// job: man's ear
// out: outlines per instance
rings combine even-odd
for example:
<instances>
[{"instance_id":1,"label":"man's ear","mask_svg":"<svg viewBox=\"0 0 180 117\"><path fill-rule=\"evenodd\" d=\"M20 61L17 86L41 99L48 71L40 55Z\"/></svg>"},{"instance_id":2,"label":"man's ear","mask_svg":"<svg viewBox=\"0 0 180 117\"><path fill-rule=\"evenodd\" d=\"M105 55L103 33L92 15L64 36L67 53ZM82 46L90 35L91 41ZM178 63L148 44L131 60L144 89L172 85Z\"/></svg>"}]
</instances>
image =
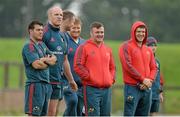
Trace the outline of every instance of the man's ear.
<instances>
[{"instance_id":1,"label":"man's ear","mask_svg":"<svg viewBox=\"0 0 180 117\"><path fill-rule=\"evenodd\" d=\"M90 33L91 38L93 35L91 30Z\"/></svg>"},{"instance_id":2,"label":"man's ear","mask_svg":"<svg viewBox=\"0 0 180 117\"><path fill-rule=\"evenodd\" d=\"M30 35L33 31L32 29L29 29L28 33L29 32Z\"/></svg>"}]
</instances>

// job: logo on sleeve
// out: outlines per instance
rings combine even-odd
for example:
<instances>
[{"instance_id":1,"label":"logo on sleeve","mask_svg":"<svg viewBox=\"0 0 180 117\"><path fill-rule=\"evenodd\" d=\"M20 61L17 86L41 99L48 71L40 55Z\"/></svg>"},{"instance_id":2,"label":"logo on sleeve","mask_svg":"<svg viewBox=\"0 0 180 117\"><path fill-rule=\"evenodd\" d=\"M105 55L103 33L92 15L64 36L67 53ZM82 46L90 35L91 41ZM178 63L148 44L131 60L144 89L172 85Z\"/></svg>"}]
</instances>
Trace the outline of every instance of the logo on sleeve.
<instances>
[{"instance_id":1,"label":"logo on sleeve","mask_svg":"<svg viewBox=\"0 0 180 117\"><path fill-rule=\"evenodd\" d=\"M69 48L69 53L73 51L73 48Z\"/></svg>"},{"instance_id":2,"label":"logo on sleeve","mask_svg":"<svg viewBox=\"0 0 180 117\"><path fill-rule=\"evenodd\" d=\"M150 53L150 52L148 51L146 52L149 57Z\"/></svg>"},{"instance_id":3,"label":"logo on sleeve","mask_svg":"<svg viewBox=\"0 0 180 117\"><path fill-rule=\"evenodd\" d=\"M106 52L106 56L109 57L110 55L110 53Z\"/></svg>"}]
</instances>

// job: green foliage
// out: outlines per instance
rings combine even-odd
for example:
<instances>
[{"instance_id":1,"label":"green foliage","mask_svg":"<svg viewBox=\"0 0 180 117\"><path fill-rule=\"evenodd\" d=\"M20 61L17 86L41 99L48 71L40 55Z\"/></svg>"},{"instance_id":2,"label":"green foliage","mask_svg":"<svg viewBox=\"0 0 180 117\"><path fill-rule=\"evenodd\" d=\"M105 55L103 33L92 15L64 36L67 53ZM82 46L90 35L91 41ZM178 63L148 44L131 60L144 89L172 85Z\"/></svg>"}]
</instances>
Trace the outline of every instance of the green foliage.
<instances>
[{"instance_id":1,"label":"green foliage","mask_svg":"<svg viewBox=\"0 0 180 117\"><path fill-rule=\"evenodd\" d=\"M100 21L104 23L106 28L105 28L107 32L109 32L110 33L105 36L110 39L118 39L123 40L128 38L129 33L131 26L133 22L139 20L144 21L147 25L149 30L149 34L152 35L156 35L157 38L162 42L179 42L178 37L179 39L179 29L180 25L179 21L180 15L178 11L180 10L180 1L178 0L124 0L101 0L97 1L93 0L89 0L84 6L83 4L83 13L82 18L84 17L86 18L82 20L88 25L85 29L86 31L88 28L89 24L93 21Z\"/></svg>"},{"instance_id":2,"label":"green foliage","mask_svg":"<svg viewBox=\"0 0 180 117\"><path fill-rule=\"evenodd\" d=\"M82 37L89 37L89 25L94 21L98 21L102 22L105 26L106 33L105 37L109 39L120 40L124 40L128 38L130 33L129 33L131 26L134 21L140 20L144 21L147 25L149 30L149 35L154 35L162 42L179 42L179 29L180 25L179 21L180 17L180 13L177 11L180 11L180 0L80 0L76 1L70 0L0 0L0 11L1 17L0 21L1 25L0 33L1 37L23 37L27 32L27 26L32 19L37 19L41 21L45 24L47 21L47 13L48 8L55 4L60 4L63 10L65 9L74 8L71 6L75 6L81 13L75 15L79 15L83 22ZM76 7L75 1L80 6ZM77 11L71 11L75 13Z\"/></svg>"},{"instance_id":3,"label":"green foliage","mask_svg":"<svg viewBox=\"0 0 180 117\"><path fill-rule=\"evenodd\" d=\"M150 35L156 35L157 39L161 41L172 42L176 42L178 41L179 33L179 26L180 26L179 22L178 17L180 17L180 14L176 11L180 11L179 10L180 1L176 0L166 0L162 1L158 0L148 0L142 2L142 6L144 6L144 11L143 9L141 18L145 20L145 21L149 27L150 33Z\"/></svg>"}]
</instances>

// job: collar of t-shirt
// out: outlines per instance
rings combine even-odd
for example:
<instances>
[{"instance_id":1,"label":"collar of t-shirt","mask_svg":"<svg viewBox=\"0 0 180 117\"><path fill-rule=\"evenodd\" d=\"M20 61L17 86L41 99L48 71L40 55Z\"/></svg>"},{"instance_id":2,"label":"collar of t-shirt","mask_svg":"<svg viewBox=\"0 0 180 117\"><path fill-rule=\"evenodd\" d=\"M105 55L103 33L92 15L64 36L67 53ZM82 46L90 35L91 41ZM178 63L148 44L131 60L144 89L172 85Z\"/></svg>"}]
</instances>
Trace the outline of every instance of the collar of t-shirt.
<instances>
[{"instance_id":1,"label":"collar of t-shirt","mask_svg":"<svg viewBox=\"0 0 180 117\"><path fill-rule=\"evenodd\" d=\"M79 43L79 39L73 41L76 41L74 42L78 44Z\"/></svg>"}]
</instances>

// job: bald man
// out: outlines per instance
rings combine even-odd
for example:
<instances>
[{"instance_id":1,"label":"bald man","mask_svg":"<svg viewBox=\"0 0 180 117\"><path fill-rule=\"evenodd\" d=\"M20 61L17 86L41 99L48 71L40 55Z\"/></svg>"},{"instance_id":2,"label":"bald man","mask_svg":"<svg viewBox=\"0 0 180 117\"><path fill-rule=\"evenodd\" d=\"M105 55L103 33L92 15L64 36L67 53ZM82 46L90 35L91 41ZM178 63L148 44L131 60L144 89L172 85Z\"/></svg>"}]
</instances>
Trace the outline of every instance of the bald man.
<instances>
[{"instance_id":1,"label":"bald man","mask_svg":"<svg viewBox=\"0 0 180 117\"><path fill-rule=\"evenodd\" d=\"M59 100L61 100L63 96L62 95L62 85L61 71L62 67L64 68L64 72L67 79L73 91L77 91L77 86L74 80L71 72L69 63L67 57L67 46L66 42L61 34L60 30L60 26L63 19L63 14L62 9L58 6L52 6L48 11L48 23L45 27L44 30L43 40L46 45L53 53L57 57L57 61L55 65L51 66L50 65L49 71L50 69L50 83L52 87L51 97L49 105L48 114L48 116L55 116L56 114L57 109Z\"/></svg>"}]
</instances>

